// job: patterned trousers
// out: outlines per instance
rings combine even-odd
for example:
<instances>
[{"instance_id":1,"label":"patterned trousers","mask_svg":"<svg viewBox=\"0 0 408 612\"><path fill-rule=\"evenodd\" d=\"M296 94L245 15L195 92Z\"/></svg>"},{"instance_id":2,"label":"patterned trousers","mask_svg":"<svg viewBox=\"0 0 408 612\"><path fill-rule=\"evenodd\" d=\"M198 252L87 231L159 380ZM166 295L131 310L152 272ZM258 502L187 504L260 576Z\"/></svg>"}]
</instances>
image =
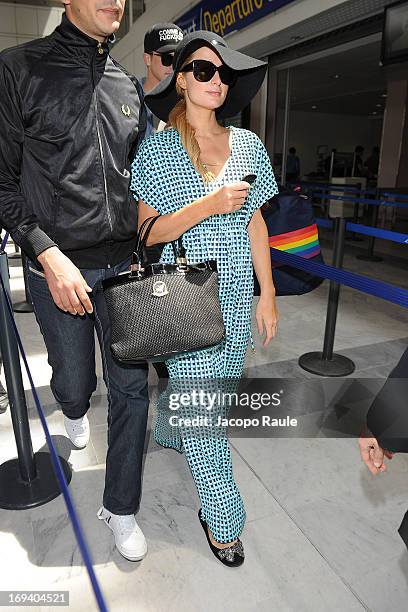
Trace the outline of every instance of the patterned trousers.
<instances>
[{"instance_id":1,"label":"patterned trousers","mask_svg":"<svg viewBox=\"0 0 408 612\"><path fill-rule=\"evenodd\" d=\"M173 378L170 370L170 380L166 391L159 396L154 434L157 444L184 452L200 498L202 510L202 517L208 525L215 540L221 543L227 543L236 539L242 531L246 517L243 501L233 476L231 450L227 437L225 425L218 425L219 420L227 418L229 410L221 398L225 397L225 393L233 393L237 385L237 380L225 379L210 379L200 380ZM193 394L200 391L201 401L197 403ZM183 398L184 402L181 406L178 398Z\"/></svg>"}]
</instances>

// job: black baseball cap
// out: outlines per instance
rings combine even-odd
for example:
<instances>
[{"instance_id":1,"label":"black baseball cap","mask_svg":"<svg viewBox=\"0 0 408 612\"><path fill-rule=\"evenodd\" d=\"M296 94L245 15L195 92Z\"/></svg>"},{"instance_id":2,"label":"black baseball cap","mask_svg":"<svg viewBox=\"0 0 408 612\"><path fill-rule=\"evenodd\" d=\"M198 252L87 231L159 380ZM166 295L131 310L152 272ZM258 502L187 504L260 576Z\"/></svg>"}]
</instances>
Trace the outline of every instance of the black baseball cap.
<instances>
[{"instance_id":1,"label":"black baseball cap","mask_svg":"<svg viewBox=\"0 0 408 612\"><path fill-rule=\"evenodd\" d=\"M150 28L146 33L144 39L144 52L149 53L155 52L160 53L172 52L183 39L183 30L173 23L157 23Z\"/></svg>"}]
</instances>

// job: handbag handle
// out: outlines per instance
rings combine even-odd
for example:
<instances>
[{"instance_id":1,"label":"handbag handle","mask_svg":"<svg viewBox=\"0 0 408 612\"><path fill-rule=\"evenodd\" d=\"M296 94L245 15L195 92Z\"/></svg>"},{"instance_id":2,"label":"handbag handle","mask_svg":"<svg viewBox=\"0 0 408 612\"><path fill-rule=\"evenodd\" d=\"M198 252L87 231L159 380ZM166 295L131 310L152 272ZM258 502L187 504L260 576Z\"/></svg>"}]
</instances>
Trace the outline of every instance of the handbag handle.
<instances>
[{"instance_id":1,"label":"handbag handle","mask_svg":"<svg viewBox=\"0 0 408 612\"><path fill-rule=\"evenodd\" d=\"M144 220L139 229L137 233L136 239L136 243L135 248L132 254L132 272L136 269L139 270L143 267L143 250L145 246L146 241L152 227L159 217L160 216L153 216L155 217L150 217ZM147 229L147 236L146 233L146 227ZM137 266L136 268L133 266Z\"/></svg>"},{"instance_id":2,"label":"handbag handle","mask_svg":"<svg viewBox=\"0 0 408 612\"><path fill-rule=\"evenodd\" d=\"M132 255L132 269L134 264L136 264L138 270L142 269L143 265L143 252L148 238L152 228L156 221L159 219L160 215L146 218L140 227L137 236L135 250ZM182 243L182 234L177 240L177 247L175 241L171 241L172 246L175 258L175 262L179 265L184 267L187 266L186 254L185 249Z\"/></svg>"},{"instance_id":3,"label":"handbag handle","mask_svg":"<svg viewBox=\"0 0 408 612\"><path fill-rule=\"evenodd\" d=\"M143 221L141 225L137 234L136 240L136 244L134 254L139 257L139 261L141 264L142 257L142 253L141 240L143 233L149 222L150 220L151 222L151 228L155 222L158 218L158 216L154 216L156 217L149 217Z\"/></svg>"}]
</instances>

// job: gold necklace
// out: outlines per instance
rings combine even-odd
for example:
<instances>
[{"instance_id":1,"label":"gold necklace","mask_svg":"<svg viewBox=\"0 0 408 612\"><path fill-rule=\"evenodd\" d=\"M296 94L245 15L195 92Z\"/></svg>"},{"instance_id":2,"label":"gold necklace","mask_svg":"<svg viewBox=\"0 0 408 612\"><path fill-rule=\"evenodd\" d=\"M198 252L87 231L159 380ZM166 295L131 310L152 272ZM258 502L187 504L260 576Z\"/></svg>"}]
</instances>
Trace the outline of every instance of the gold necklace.
<instances>
[{"instance_id":1,"label":"gold necklace","mask_svg":"<svg viewBox=\"0 0 408 612\"><path fill-rule=\"evenodd\" d=\"M207 168L209 166L214 166L223 165L224 162L211 163L207 162L208 163L202 162L204 167Z\"/></svg>"}]
</instances>

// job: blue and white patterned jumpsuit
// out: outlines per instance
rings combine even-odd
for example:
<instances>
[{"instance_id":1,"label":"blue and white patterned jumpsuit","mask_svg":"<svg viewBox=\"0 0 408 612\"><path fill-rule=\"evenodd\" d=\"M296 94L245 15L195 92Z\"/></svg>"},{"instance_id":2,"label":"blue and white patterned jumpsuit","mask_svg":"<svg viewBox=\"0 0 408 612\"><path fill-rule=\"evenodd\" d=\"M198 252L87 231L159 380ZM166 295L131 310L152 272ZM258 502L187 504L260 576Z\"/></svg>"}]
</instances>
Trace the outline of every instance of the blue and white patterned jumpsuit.
<instances>
[{"instance_id":1,"label":"blue and white patterned jumpsuit","mask_svg":"<svg viewBox=\"0 0 408 612\"><path fill-rule=\"evenodd\" d=\"M131 188L136 198L144 201L161 215L171 213L204 196L225 184L242 180L248 173L258 176L249 190L245 203L239 211L211 216L191 228L183 234L183 242L189 264L216 259L219 278L219 295L226 331L226 340L216 347L192 352L166 360L170 381L179 379L202 380L239 379L242 373L247 346L251 336L251 309L253 294L253 275L250 243L247 227L253 213L278 191L268 154L261 140L251 131L231 126L230 142L231 155L216 181L206 184L195 168L182 144L178 131L174 128L168 128L145 139L140 146L132 166ZM202 517L207 523L216 541L226 543L235 540L241 532L245 521L243 502L232 475L231 451L226 437L182 435L182 431L168 426L168 399L163 393L158 402L158 418L155 429L155 437L158 443L185 452L202 504ZM174 263L173 251L169 243L164 248L160 262Z\"/></svg>"}]
</instances>

